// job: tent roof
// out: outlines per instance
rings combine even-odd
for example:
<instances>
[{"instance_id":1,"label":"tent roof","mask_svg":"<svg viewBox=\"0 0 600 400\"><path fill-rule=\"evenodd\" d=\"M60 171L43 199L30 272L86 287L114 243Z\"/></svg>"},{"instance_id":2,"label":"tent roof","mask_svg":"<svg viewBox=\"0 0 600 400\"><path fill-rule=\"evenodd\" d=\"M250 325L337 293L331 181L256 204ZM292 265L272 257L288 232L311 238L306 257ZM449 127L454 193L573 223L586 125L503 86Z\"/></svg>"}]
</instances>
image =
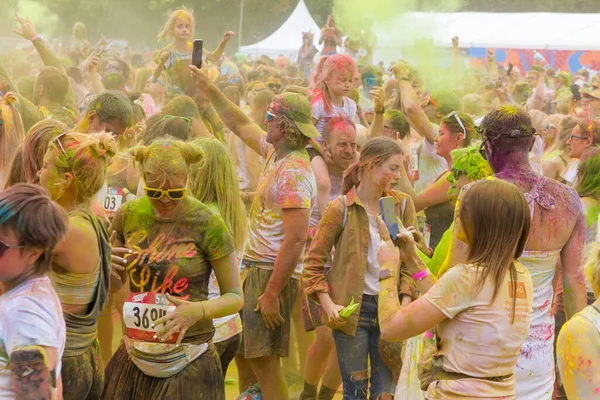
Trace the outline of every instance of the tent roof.
<instances>
[{"instance_id":1,"label":"tent roof","mask_svg":"<svg viewBox=\"0 0 600 400\"><path fill-rule=\"evenodd\" d=\"M288 56L296 54L302 45L302 32L312 31L318 37L320 29L309 12L303 0L300 0L295 9L283 25L267 38L257 43L247 46L242 46L239 51L245 54L276 56L283 54Z\"/></svg>"},{"instance_id":2,"label":"tent roof","mask_svg":"<svg viewBox=\"0 0 600 400\"><path fill-rule=\"evenodd\" d=\"M387 47L414 41L420 37L429 37L433 39L436 46L449 47L453 36L460 36L460 47L572 50L600 50L600 43L597 39L600 35L600 14L538 13L429 13L416 12L404 14L387 23L376 25L380 46ZM413 31L407 34L406 30Z\"/></svg>"}]
</instances>

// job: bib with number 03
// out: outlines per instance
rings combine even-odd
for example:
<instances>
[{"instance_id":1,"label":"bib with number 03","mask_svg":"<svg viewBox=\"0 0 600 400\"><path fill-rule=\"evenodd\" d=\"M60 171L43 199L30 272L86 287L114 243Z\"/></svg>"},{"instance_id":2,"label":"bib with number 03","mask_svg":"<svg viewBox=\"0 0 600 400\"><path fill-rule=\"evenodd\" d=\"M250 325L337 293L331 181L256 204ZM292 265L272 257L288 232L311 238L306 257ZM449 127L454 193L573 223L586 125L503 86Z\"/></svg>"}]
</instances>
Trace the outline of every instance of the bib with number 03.
<instances>
[{"instance_id":1,"label":"bib with number 03","mask_svg":"<svg viewBox=\"0 0 600 400\"><path fill-rule=\"evenodd\" d=\"M101 199L103 208L109 215L113 215L120 207L123 202L124 190L121 188L107 187L107 193L104 199Z\"/></svg>"},{"instance_id":2,"label":"bib with number 03","mask_svg":"<svg viewBox=\"0 0 600 400\"><path fill-rule=\"evenodd\" d=\"M150 292L144 293L131 293L128 298L123 307L123 317L127 332L127 336L132 339L140 340L150 342L160 342L159 338L154 338L157 332L157 328L152 328L156 320L165 316L177 308L167 300L166 295L158 294ZM177 335L171 335L160 343L175 343L177 339Z\"/></svg>"}]
</instances>

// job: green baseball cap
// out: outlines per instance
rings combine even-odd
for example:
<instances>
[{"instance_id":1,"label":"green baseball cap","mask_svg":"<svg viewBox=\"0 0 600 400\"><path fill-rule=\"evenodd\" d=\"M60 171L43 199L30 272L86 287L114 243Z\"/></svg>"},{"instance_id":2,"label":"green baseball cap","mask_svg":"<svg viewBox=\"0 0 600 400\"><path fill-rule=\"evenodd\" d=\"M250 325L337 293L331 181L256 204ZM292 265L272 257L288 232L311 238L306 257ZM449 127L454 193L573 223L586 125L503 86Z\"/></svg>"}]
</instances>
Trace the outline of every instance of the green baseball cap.
<instances>
[{"instance_id":1,"label":"green baseball cap","mask_svg":"<svg viewBox=\"0 0 600 400\"><path fill-rule=\"evenodd\" d=\"M314 138L321 136L312 121L312 109L309 100L303 95L296 93L284 93L274 98L270 106L270 112L276 115L284 116L293 121L305 137Z\"/></svg>"}]
</instances>

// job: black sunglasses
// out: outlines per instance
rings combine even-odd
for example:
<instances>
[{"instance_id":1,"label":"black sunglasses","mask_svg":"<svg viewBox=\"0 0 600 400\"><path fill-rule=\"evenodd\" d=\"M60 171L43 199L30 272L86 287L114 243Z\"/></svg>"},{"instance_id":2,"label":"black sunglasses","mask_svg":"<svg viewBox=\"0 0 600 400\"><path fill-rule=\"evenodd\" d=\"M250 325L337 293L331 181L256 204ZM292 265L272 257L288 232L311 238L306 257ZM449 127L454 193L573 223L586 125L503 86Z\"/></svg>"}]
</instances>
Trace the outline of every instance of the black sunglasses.
<instances>
[{"instance_id":1,"label":"black sunglasses","mask_svg":"<svg viewBox=\"0 0 600 400\"><path fill-rule=\"evenodd\" d=\"M455 168L451 168L451 172L452 176L456 182L458 180L460 176L464 174L465 176L467 173L468 172Z\"/></svg>"},{"instance_id":2,"label":"black sunglasses","mask_svg":"<svg viewBox=\"0 0 600 400\"><path fill-rule=\"evenodd\" d=\"M7 250L10 249L20 249L25 248L25 246L17 245L9 245L4 242L0 240L0 257L3 257Z\"/></svg>"},{"instance_id":3,"label":"black sunglasses","mask_svg":"<svg viewBox=\"0 0 600 400\"><path fill-rule=\"evenodd\" d=\"M481 135L482 139L482 142L480 146L478 151L484 160L487 160L487 156L485 146L485 144L487 140L486 134L486 130L483 128L479 126L478 126L474 129Z\"/></svg>"}]
</instances>

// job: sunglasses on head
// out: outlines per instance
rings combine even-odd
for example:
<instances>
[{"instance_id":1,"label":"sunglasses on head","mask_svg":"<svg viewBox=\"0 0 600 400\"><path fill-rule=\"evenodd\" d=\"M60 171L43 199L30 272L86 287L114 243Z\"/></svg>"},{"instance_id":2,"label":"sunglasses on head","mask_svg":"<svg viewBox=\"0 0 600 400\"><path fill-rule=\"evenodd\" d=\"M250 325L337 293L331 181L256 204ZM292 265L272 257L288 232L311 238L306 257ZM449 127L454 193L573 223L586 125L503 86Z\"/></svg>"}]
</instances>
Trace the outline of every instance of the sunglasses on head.
<instances>
[{"instance_id":1,"label":"sunglasses on head","mask_svg":"<svg viewBox=\"0 0 600 400\"><path fill-rule=\"evenodd\" d=\"M170 189L164 190L159 188L143 187L147 197L151 199L158 200L162 199L166 195L169 199L174 200L179 200L183 198L186 192L186 188L182 188Z\"/></svg>"},{"instance_id":2,"label":"sunglasses on head","mask_svg":"<svg viewBox=\"0 0 600 400\"><path fill-rule=\"evenodd\" d=\"M20 249L25 248L25 246L17 245L9 245L4 242L0 240L0 257L3 257L5 253L8 249Z\"/></svg>"},{"instance_id":3,"label":"sunglasses on head","mask_svg":"<svg viewBox=\"0 0 600 400\"><path fill-rule=\"evenodd\" d=\"M463 123L455 110L448 115L448 118L450 118L454 117L461 128L465 137L467 136L466 130Z\"/></svg>"},{"instance_id":4,"label":"sunglasses on head","mask_svg":"<svg viewBox=\"0 0 600 400\"><path fill-rule=\"evenodd\" d=\"M544 126L543 125L543 130L546 131L551 130L549 129L555 128L555 125L553 124L549 124Z\"/></svg>"},{"instance_id":5,"label":"sunglasses on head","mask_svg":"<svg viewBox=\"0 0 600 400\"><path fill-rule=\"evenodd\" d=\"M177 116L171 115L166 115L162 118L163 120L168 119L179 119L183 120L187 122L187 128L189 131L191 123L191 119L186 117Z\"/></svg>"},{"instance_id":6,"label":"sunglasses on head","mask_svg":"<svg viewBox=\"0 0 600 400\"><path fill-rule=\"evenodd\" d=\"M69 165L71 171L73 171L72 165L68 155L63 145L60 140L60 138L66 135L68 133L63 133L59 135L54 139L58 144L58 145L66 159L66 160Z\"/></svg>"}]
</instances>

